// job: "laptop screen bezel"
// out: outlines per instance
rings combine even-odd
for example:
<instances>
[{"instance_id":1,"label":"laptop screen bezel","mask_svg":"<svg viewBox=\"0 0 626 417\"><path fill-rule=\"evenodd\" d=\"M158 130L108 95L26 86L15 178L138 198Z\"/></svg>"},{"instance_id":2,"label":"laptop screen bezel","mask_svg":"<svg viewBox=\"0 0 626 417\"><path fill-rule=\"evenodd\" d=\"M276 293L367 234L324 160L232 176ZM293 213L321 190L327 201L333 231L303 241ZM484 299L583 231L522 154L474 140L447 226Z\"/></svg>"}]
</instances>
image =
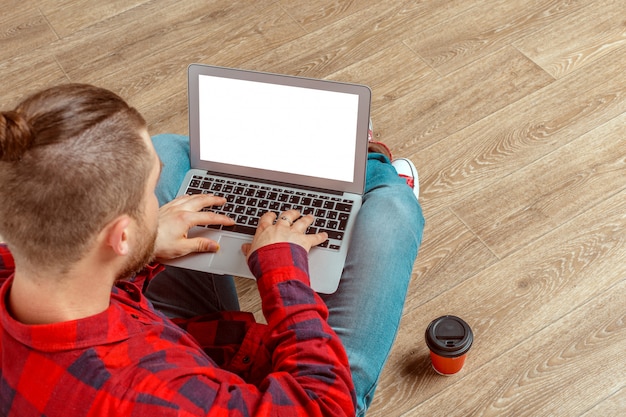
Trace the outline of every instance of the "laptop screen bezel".
<instances>
[{"instance_id":1,"label":"laptop screen bezel","mask_svg":"<svg viewBox=\"0 0 626 417\"><path fill-rule=\"evenodd\" d=\"M243 177L275 183L298 185L302 187L358 194L363 194L365 183L365 174L367 159L367 146L371 100L371 90L365 85L326 80L308 78L254 71L221 67L199 64L190 64L188 70L189 130L191 167L215 173ZM200 112L199 81L200 75L204 75L299 87L352 94L358 95L358 111L355 142L356 142L353 182L348 182L316 177L260 169L208 161L200 159ZM332 148L327 151L332 153Z\"/></svg>"}]
</instances>

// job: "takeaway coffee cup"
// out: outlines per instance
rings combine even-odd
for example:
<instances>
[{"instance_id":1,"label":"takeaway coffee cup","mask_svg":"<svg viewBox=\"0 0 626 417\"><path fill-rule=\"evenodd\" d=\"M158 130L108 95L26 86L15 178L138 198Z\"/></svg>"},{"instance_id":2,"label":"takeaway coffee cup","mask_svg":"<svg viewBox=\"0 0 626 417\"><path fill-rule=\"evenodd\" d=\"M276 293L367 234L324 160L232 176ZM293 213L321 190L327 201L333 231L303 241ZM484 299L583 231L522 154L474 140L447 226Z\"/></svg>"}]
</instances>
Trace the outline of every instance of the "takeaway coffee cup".
<instances>
[{"instance_id":1,"label":"takeaway coffee cup","mask_svg":"<svg viewBox=\"0 0 626 417\"><path fill-rule=\"evenodd\" d=\"M473 343L473 334L471 329L467 323L460 318L455 316L447 315L438 318L432 321L427 328L425 335L427 344L430 350L430 356L434 370L440 374L445 375L451 375L460 371L464 365L467 354Z\"/></svg>"}]
</instances>

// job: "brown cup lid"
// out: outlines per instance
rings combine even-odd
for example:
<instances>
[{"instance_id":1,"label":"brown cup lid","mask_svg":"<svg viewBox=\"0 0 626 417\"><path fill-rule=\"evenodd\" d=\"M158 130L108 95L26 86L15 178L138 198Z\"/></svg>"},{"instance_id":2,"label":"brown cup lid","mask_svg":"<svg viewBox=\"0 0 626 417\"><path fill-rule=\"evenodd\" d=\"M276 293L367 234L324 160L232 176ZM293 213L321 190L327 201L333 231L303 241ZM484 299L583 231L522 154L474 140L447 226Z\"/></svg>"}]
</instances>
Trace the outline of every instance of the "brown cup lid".
<instances>
[{"instance_id":1,"label":"brown cup lid","mask_svg":"<svg viewBox=\"0 0 626 417\"><path fill-rule=\"evenodd\" d=\"M432 321L427 328L425 335L427 345L432 352L440 356L453 358L461 356L468 352L473 342L473 334L471 329L467 323L458 317L447 315L438 318Z\"/></svg>"}]
</instances>

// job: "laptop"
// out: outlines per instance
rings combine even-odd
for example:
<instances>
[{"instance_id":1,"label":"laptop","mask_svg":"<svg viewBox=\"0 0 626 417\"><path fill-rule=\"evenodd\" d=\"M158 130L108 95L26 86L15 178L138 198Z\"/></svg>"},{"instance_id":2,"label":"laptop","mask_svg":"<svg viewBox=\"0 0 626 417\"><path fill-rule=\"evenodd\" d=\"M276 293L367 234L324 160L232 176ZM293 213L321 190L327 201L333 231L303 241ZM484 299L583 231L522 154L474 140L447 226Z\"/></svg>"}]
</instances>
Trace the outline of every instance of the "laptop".
<instances>
[{"instance_id":1,"label":"laptop","mask_svg":"<svg viewBox=\"0 0 626 417\"><path fill-rule=\"evenodd\" d=\"M364 191L371 92L367 86L355 84L196 64L188 66L189 129L191 169L183 181L178 194L210 193L227 198L225 206L205 208L229 216L236 220L236 226L198 226L190 230L189 237L205 236L218 242L221 249L215 253L192 254L169 261L170 265L213 273L253 278L241 249L241 245L252 240L260 216L270 210L277 213L294 208L305 214L312 213L316 220L307 233L326 231L330 239L309 252L309 269L312 289L320 293L334 293L338 287L349 246L355 219L360 208Z\"/></svg>"}]
</instances>

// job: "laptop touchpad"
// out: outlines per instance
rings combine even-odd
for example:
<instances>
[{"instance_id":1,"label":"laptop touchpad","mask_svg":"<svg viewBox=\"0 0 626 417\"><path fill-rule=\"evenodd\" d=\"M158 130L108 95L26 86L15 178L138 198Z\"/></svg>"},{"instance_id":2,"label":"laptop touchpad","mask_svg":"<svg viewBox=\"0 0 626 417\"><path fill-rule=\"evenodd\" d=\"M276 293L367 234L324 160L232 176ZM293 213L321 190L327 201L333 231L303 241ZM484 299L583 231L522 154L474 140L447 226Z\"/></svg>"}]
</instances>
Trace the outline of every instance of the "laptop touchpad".
<instances>
[{"instance_id":1,"label":"laptop touchpad","mask_svg":"<svg viewBox=\"0 0 626 417\"><path fill-rule=\"evenodd\" d=\"M231 275L250 278L252 276L247 264L245 256L240 247L245 243L251 242L250 238L232 236L228 235L222 235L219 240L220 249L213 257L211 264L211 268L226 271Z\"/></svg>"}]
</instances>

